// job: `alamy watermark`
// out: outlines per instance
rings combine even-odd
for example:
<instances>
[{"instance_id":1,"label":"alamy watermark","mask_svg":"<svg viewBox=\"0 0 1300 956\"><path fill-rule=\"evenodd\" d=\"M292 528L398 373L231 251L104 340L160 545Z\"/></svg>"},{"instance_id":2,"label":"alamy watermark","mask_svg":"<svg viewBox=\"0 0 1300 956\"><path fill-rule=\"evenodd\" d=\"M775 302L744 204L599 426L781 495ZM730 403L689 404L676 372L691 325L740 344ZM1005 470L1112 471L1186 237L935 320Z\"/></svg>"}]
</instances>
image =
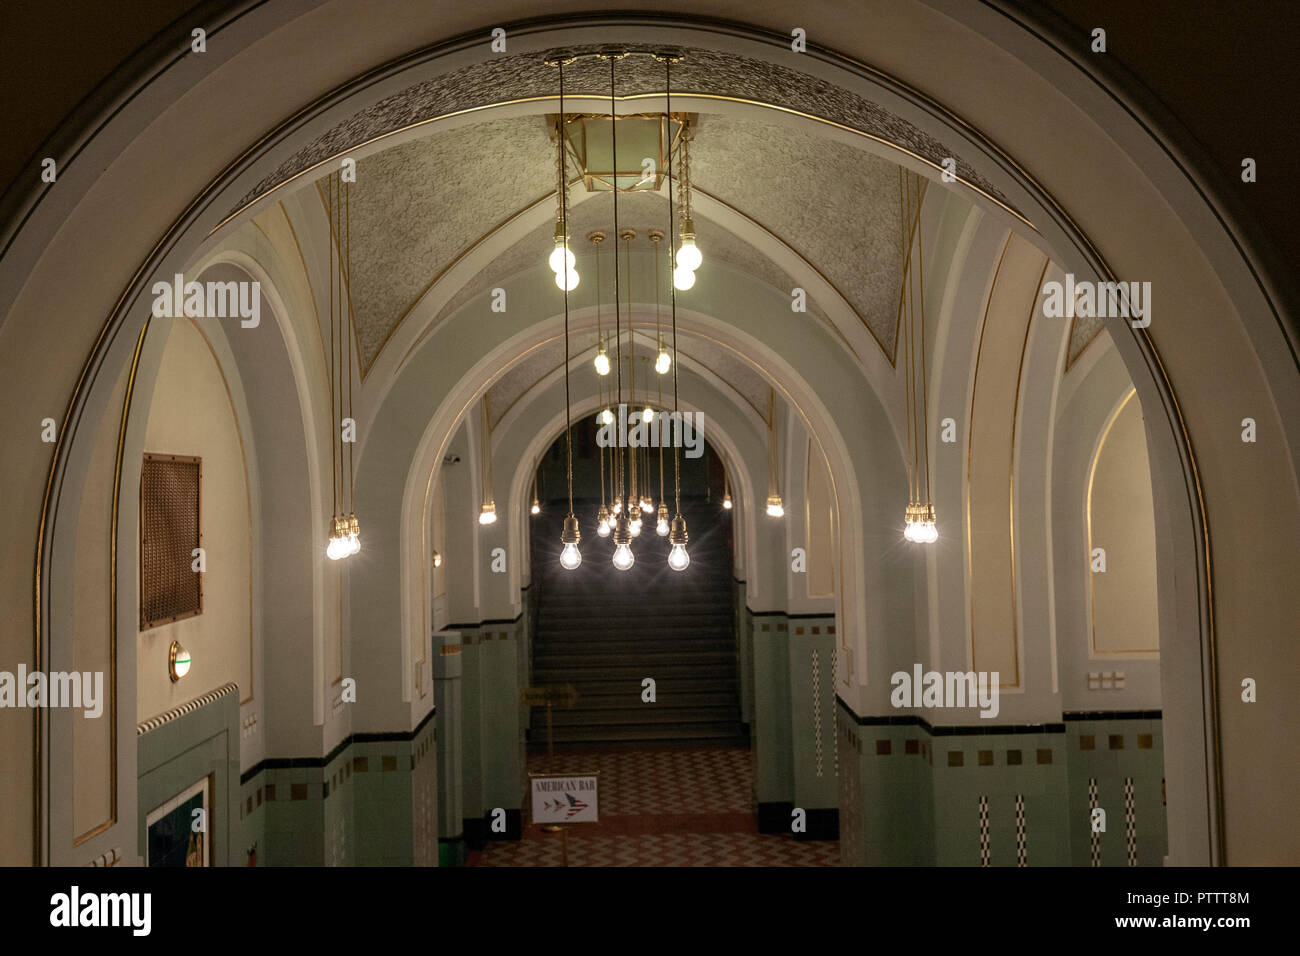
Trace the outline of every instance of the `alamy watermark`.
<instances>
[{"instance_id":1,"label":"alamy watermark","mask_svg":"<svg viewBox=\"0 0 1300 956\"><path fill-rule=\"evenodd\" d=\"M894 707L959 708L980 707L980 718L995 718L999 712L999 672L923 672L922 664L916 663L911 674L899 670L890 677L894 688L889 699Z\"/></svg>"},{"instance_id":2,"label":"alamy watermark","mask_svg":"<svg viewBox=\"0 0 1300 956\"><path fill-rule=\"evenodd\" d=\"M182 274L176 274L172 283L158 281L150 288L154 296L152 315L157 318L177 318L187 315L197 318L240 318L242 328L256 328L260 323L260 282L254 281L205 282L185 282Z\"/></svg>"},{"instance_id":3,"label":"alamy watermark","mask_svg":"<svg viewBox=\"0 0 1300 956\"><path fill-rule=\"evenodd\" d=\"M1043 304L1044 315L1051 318L1104 318L1117 317L1130 318L1133 328L1147 328L1151 321L1151 282L1109 282L1075 281L1073 274L1066 274L1064 283L1050 280L1043 285L1041 292L1047 298Z\"/></svg>"},{"instance_id":4,"label":"alamy watermark","mask_svg":"<svg viewBox=\"0 0 1300 956\"><path fill-rule=\"evenodd\" d=\"M616 421L611 413L608 422L603 415L598 420L600 426L597 436L597 444L602 447L629 447L634 448L677 447L685 449L685 457L695 459L703 455L703 413L661 411L646 418L642 410L634 410L630 419L627 404L620 404Z\"/></svg>"},{"instance_id":5,"label":"alamy watermark","mask_svg":"<svg viewBox=\"0 0 1300 956\"><path fill-rule=\"evenodd\" d=\"M103 672L69 672L55 671L48 674L40 671L28 672L25 664L19 663L17 673L0 670L0 708L12 707L21 708L81 708L86 718L99 718L103 712Z\"/></svg>"}]
</instances>

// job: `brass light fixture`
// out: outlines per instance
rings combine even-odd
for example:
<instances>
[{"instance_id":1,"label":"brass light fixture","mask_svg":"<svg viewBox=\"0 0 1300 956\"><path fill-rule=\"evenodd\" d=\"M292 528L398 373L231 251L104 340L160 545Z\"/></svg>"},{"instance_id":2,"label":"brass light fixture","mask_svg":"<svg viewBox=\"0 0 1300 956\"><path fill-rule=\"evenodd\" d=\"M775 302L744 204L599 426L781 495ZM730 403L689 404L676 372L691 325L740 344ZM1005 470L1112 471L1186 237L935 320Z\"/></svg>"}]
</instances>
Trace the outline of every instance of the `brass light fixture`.
<instances>
[{"instance_id":1,"label":"brass light fixture","mask_svg":"<svg viewBox=\"0 0 1300 956\"><path fill-rule=\"evenodd\" d=\"M332 414L335 419L332 429L332 441L334 512L331 519L326 554L332 560L338 560L360 552L360 528L353 509L354 482L353 451L355 425L353 415L352 388L354 318L351 303L350 218L350 183L344 182L340 170L326 180L326 209L331 233L330 244L330 385ZM353 433L344 441L344 421L352 422ZM348 445L346 458L341 447L343 443ZM346 392L343 383L344 375L347 379Z\"/></svg>"},{"instance_id":2,"label":"brass light fixture","mask_svg":"<svg viewBox=\"0 0 1300 956\"><path fill-rule=\"evenodd\" d=\"M587 234L596 249L597 342L593 365L601 380L616 370L608 392L602 380L598 382L598 426L611 426L617 419L611 407L618 406L617 421L621 432L628 407L622 387L622 301L626 293L631 404L637 402L635 330L632 318L630 243L637 233L619 225L619 192L656 191L666 179L668 185L669 229L648 232L654 247L656 291L656 351L651 366L659 377L673 371L674 417L679 417L675 301L673 296L671 351L665 341L659 306L659 257L662 239L676 235L675 179L671 169L674 145L679 143L683 196L682 249L674 253L671 242L662 246L670 267L692 277L700 263L689 204L689 154L684 140L689 118L674 115L671 108L671 64L681 59L681 53L647 52L666 65L666 101L664 114L618 116L616 110L616 61L642 53L608 48L591 53L551 52L543 62L559 68L560 102L554 130L561 145L557 159L558 207L555 248L550 263L565 297L565 335L566 437L570 507L564 526L562 566L577 568L578 523L572 512L572 450L569 372L569 334L568 293L577 283L559 278L573 263L568 248L566 153L574 156L587 189L613 192L613 236L624 241L623 262L614 248L614 286L615 326L612 339L607 339L602 324L599 244L607 237L603 231ZM660 491L658 508L650 495L652 467L648 451L637 456L636 445L610 442L607 487L605 442L600 444L601 503L597 515L597 533L614 539L612 562L617 570L630 570L635 561L630 542L642 530L643 514L654 516L657 534L668 536L672 547L668 563L676 571L688 567L686 523L680 512L680 455L674 445L675 516L670 522L663 485L663 447L660 441ZM610 107L606 116L571 116L565 113L563 68L582 56L594 56L610 61ZM646 425L653 423L656 407L648 402L630 417ZM660 383L658 407L663 410L663 389ZM626 290L620 274L627 268Z\"/></svg>"},{"instance_id":3,"label":"brass light fixture","mask_svg":"<svg viewBox=\"0 0 1300 956\"><path fill-rule=\"evenodd\" d=\"M933 544L938 538L935 510L930 495L930 481L928 461L928 405L925 337L923 246L920 235L920 208L923 192L921 177L899 167L900 245L903 274L900 301L900 335L904 336L908 454L909 501L905 513L904 539L914 543ZM911 249L914 241L917 249L917 281L914 289L911 266ZM915 299L920 299L921 322L916 324ZM915 221L914 231L909 232L908 220Z\"/></svg>"},{"instance_id":4,"label":"brass light fixture","mask_svg":"<svg viewBox=\"0 0 1300 956\"><path fill-rule=\"evenodd\" d=\"M696 238L691 209L689 146L691 135L689 124L684 121L679 150L679 166L681 178L681 244L676 254L673 275L673 288L684 291L691 289L695 283L695 273L702 262L702 255L696 244Z\"/></svg>"},{"instance_id":5,"label":"brass light fixture","mask_svg":"<svg viewBox=\"0 0 1300 956\"><path fill-rule=\"evenodd\" d=\"M561 112L555 127L557 178L557 218L554 235L554 247L548 258L548 265L554 274L557 287L566 293L576 288L579 282L579 275L575 268L576 258L570 247L567 225L567 193L568 189L563 128L563 97L561 92Z\"/></svg>"},{"instance_id":6,"label":"brass light fixture","mask_svg":"<svg viewBox=\"0 0 1300 956\"><path fill-rule=\"evenodd\" d=\"M492 487L491 462L491 434L489 414L486 397L481 401L480 462L481 490L481 508L478 520L481 525L487 526L495 523L497 519L496 510Z\"/></svg>"},{"instance_id":7,"label":"brass light fixture","mask_svg":"<svg viewBox=\"0 0 1300 956\"><path fill-rule=\"evenodd\" d=\"M571 571L579 567L582 559L578 545L581 538L578 521L574 513L573 500L572 430L571 419L570 370L569 292L577 285L577 271L569 271L570 281L562 281L557 272L557 284L563 293L564 307L564 368L566 419L566 470L568 501L568 512L564 520L561 541L562 546L560 562L562 568ZM563 140L564 92L564 67L566 62L573 62L570 56L558 58L555 64L558 68L559 82L560 120L557 124L557 134L561 227L567 243L568 228L567 215L567 188L566 157Z\"/></svg>"},{"instance_id":8,"label":"brass light fixture","mask_svg":"<svg viewBox=\"0 0 1300 956\"><path fill-rule=\"evenodd\" d=\"M168 670L171 681L175 682L185 677L190 671L192 664L191 654L177 641L173 640L169 646L168 665Z\"/></svg>"},{"instance_id":9,"label":"brass light fixture","mask_svg":"<svg viewBox=\"0 0 1300 956\"><path fill-rule=\"evenodd\" d=\"M779 518L784 516L784 510L779 488L779 469L780 463L774 391L769 388L768 419L768 445L769 491L766 503L766 513L772 517Z\"/></svg>"},{"instance_id":10,"label":"brass light fixture","mask_svg":"<svg viewBox=\"0 0 1300 956\"><path fill-rule=\"evenodd\" d=\"M675 488L675 515L672 521L669 536L671 548L667 562L670 570L683 571L688 567L690 560L686 547L688 540L686 524L680 510L680 453L675 441L673 449ZM672 341L673 403L674 413L680 420L680 409L678 388L677 336L675 299L676 281L670 288ZM666 109L671 115L671 64L681 56L664 55ZM669 182L669 235L673 233L673 187L671 176ZM686 140L684 136L682 148L685 163ZM684 181L684 190L689 190Z\"/></svg>"}]
</instances>

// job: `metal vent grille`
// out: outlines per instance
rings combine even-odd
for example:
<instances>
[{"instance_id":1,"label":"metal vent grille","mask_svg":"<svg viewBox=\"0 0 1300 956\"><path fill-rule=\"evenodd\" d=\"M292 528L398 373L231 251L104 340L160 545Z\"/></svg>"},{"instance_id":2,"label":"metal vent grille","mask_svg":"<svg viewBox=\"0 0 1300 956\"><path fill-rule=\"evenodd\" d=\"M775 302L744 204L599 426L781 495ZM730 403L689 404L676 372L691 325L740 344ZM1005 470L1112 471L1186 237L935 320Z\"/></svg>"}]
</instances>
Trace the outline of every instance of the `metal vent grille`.
<instances>
[{"instance_id":1,"label":"metal vent grille","mask_svg":"<svg viewBox=\"0 0 1300 956\"><path fill-rule=\"evenodd\" d=\"M169 455L144 454L141 478L140 507L140 629L144 630L202 613L202 575L192 570L193 549L201 547L200 510L201 459Z\"/></svg>"}]
</instances>

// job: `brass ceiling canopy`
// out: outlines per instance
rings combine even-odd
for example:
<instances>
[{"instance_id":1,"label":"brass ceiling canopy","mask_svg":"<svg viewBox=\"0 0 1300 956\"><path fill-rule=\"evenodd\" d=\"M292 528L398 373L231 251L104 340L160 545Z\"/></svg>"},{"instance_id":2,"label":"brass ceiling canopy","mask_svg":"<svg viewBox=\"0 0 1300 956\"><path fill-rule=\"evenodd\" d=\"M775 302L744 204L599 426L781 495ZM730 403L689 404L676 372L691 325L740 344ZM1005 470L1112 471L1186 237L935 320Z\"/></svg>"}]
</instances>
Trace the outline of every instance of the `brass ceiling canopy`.
<instances>
[{"instance_id":1,"label":"brass ceiling canopy","mask_svg":"<svg viewBox=\"0 0 1300 956\"><path fill-rule=\"evenodd\" d=\"M677 147L686 121L692 118L681 114L648 113L622 116L570 114L563 118L565 146L581 171L584 186L589 192L617 190L624 193L659 190L669 169L671 151ZM613 155L611 145L614 139L611 128L617 122L617 158ZM553 128L559 117L548 116L548 124Z\"/></svg>"}]
</instances>

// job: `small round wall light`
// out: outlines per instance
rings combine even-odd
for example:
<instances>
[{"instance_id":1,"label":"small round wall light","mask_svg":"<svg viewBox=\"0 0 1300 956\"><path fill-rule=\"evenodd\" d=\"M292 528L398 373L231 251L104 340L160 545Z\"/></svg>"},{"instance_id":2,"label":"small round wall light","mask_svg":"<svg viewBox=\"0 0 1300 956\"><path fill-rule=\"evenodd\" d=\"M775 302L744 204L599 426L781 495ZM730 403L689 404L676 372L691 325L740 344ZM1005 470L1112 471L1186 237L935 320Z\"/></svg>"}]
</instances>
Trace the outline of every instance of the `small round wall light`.
<instances>
[{"instance_id":1,"label":"small round wall light","mask_svg":"<svg viewBox=\"0 0 1300 956\"><path fill-rule=\"evenodd\" d=\"M170 646L168 667L170 678L174 682L184 678L190 671L192 660L190 653L180 645L179 641L173 641Z\"/></svg>"}]
</instances>

